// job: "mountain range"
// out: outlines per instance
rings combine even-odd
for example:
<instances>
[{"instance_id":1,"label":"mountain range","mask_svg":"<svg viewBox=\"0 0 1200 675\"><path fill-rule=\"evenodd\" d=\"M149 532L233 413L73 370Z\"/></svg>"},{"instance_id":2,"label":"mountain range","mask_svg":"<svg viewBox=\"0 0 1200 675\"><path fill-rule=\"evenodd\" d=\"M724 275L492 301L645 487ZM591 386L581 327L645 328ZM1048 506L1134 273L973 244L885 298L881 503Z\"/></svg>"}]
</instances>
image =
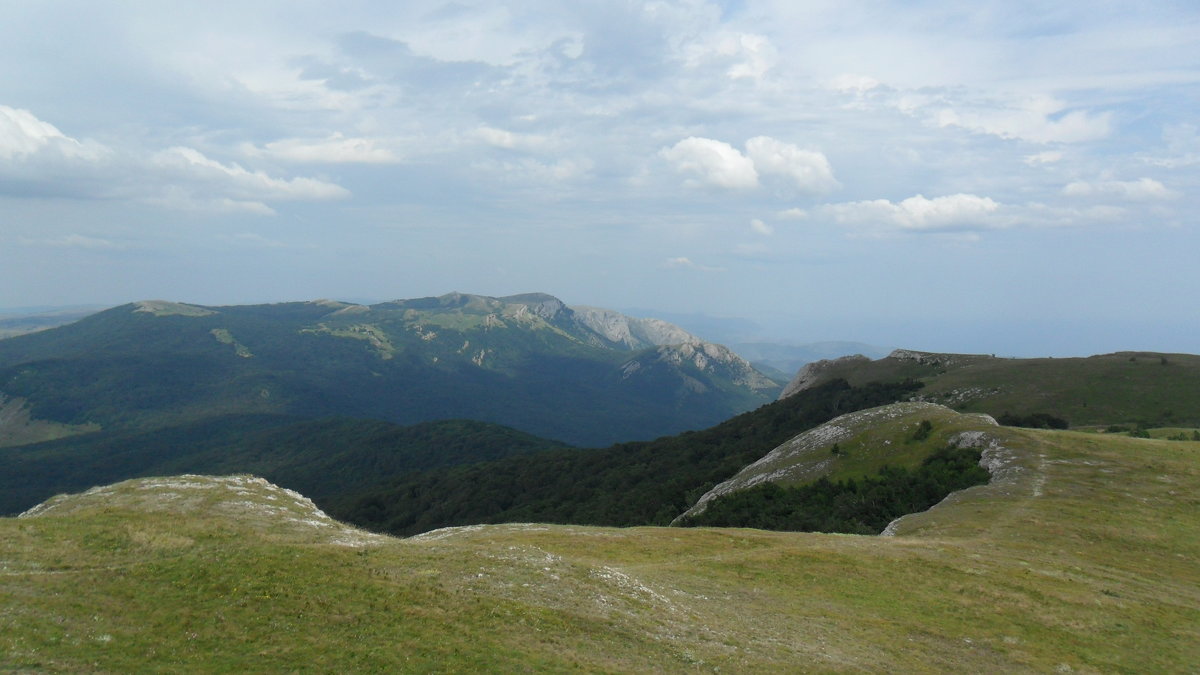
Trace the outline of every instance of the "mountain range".
<instances>
[{"instance_id":1,"label":"mountain range","mask_svg":"<svg viewBox=\"0 0 1200 675\"><path fill-rule=\"evenodd\" d=\"M725 347L706 342L671 324L589 307L571 308L548 294L527 294L500 298L454 293L442 296L364 305L325 300L267 305L211 307L164 301L145 301L113 308L61 327L0 340L0 391L8 425L0 424L0 437L10 444L86 432L161 428L224 415L279 414L306 417L338 416L377 419L406 424L439 419L463 418L496 423L577 445L600 445L703 428L774 399L781 386Z\"/></svg>"}]
</instances>

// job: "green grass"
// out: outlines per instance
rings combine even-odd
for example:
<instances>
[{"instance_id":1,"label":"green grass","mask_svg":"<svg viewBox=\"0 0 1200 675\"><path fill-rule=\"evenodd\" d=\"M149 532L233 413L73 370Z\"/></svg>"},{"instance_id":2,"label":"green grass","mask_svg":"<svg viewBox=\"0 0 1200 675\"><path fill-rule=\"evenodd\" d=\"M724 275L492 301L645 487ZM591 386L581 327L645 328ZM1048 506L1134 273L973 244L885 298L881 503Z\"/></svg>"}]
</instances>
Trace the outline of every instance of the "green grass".
<instances>
[{"instance_id":1,"label":"green grass","mask_svg":"<svg viewBox=\"0 0 1200 675\"><path fill-rule=\"evenodd\" d=\"M904 520L898 537L771 533L748 530L501 525L445 531L410 540L383 538L342 546L353 530L304 525L305 507L261 486L231 497L217 488L173 491L127 482L108 493L71 498L41 516L0 521L0 669L41 671L162 672L396 671L724 671L1185 672L1200 659L1200 443L1135 439L1109 435L998 428L995 433L1011 454L1011 480L964 491L930 511ZM258 513L267 504L279 509L272 518Z\"/></svg>"},{"instance_id":2,"label":"green grass","mask_svg":"<svg viewBox=\"0 0 1200 675\"><path fill-rule=\"evenodd\" d=\"M1142 422L1150 426L1200 426L1200 355L1122 352L1081 358L1010 359L976 355L925 355L924 363L909 359L884 358L872 362L841 365L823 373L820 382L842 377L855 385L876 381L896 381L911 377L926 383L920 398L966 412L983 412L998 417L1006 413L1018 415L1045 413L1066 419L1072 427Z\"/></svg>"}]
</instances>

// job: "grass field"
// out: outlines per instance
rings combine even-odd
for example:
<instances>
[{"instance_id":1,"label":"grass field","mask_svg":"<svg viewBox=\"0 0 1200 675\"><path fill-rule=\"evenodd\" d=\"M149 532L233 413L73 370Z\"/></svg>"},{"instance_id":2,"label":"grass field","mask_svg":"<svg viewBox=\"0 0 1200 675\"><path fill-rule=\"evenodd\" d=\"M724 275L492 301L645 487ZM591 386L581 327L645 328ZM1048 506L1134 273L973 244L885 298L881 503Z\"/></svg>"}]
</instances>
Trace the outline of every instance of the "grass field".
<instances>
[{"instance_id":1,"label":"grass field","mask_svg":"<svg viewBox=\"0 0 1200 675\"><path fill-rule=\"evenodd\" d=\"M891 381L912 378L926 383L919 393L920 399L942 404L962 412L982 412L998 417L1008 413L1023 415L1045 412L1067 420L1072 427L1103 424L1142 422L1148 426L1200 426L1200 355L1135 352L1124 352L1080 358L1009 359L978 355L937 354L910 352L908 357L841 363L826 370L815 382L841 377L856 385L874 381Z\"/></svg>"},{"instance_id":2,"label":"grass field","mask_svg":"<svg viewBox=\"0 0 1200 675\"><path fill-rule=\"evenodd\" d=\"M1188 672L1200 657L1200 443L1136 439L1110 435L997 428L990 433L1007 458L991 484L958 493L931 511L902 519L894 537L776 533L746 530L499 525L444 530L405 540L369 535L326 520L299 496L248 478L144 479L54 501L39 513L0 521L0 670L70 672L629 671Z\"/></svg>"}]
</instances>

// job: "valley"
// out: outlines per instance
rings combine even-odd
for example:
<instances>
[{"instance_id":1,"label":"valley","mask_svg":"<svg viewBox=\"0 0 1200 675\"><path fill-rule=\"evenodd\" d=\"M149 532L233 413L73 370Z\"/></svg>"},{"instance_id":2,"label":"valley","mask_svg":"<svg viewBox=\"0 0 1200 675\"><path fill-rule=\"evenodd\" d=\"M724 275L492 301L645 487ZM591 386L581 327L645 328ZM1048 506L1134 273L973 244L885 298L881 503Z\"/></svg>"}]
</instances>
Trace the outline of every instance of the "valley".
<instances>
[{"instance_id":1,"label":"valley","mask_svg":"<svg viewBox=\"0 0 1200 675\"><path fill-rule=\"evenodd\" d=\"M785 389L728 351L664 322L566 305L543 293L499 298L452 295L367 306L327 301L236 308L137 302L65 326L0 341L5 443L0 452L0 589L0 664L18 671L502 670L640 672L807 670L1046 672L1178 671L1200 658L1200 549L1200 356L1135 352L1071 359L1016 359L897 350L882 358L850 357L808 363ZM580 448L527 431L530 410L555 413L532 427L617 434L618 443ZM694 428L641 441L635 420L682 411L659 425ZM811 493L835 508L815 516Z\"/></svg>"},{"instance_id":2,"label":"valley","mask_svg":"<svg viewBox=\"0 0 1200 675\"><path fill-rule=\"evenodd\" d=\"M1047 672L1186 671L1200 656L1197 498L1200 483L1200 444L1000 427L989 431L1007 451L1007 473L902 523L892 537L781 533L739 529L609 528L516 524L455 528L404 540L367 534L325 520L303 499L253 479L143 479L56 500L24 517L0 520L0 659L15 670L193 670L259 672L298 669L633 671L757 670Z\"/></svg>"}]
</instances>

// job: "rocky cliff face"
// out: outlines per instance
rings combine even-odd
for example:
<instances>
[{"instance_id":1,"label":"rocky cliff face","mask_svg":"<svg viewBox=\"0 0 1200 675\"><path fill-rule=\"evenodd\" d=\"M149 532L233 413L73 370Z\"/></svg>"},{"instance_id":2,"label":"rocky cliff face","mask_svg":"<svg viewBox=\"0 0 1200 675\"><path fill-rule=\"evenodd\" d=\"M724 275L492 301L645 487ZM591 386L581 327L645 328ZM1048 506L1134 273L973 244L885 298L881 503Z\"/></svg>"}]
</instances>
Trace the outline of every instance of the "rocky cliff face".
<instances>
[{"instance_id":1,"label":"rocky cliff face","mask_svg":"<svg viewBox=\"0 0 1200 675\"><path fill-rule=\"evenodd\" d=\"M632 351L663 345L700 341L697 337L677 326L662 320L630 317L612 310L586 306L576 306L571 308L576 322L584 328L597 334L614 346Z\"/></svg>"},{"instance_id":2,"label":"rocky cliff face","mask_svg":"<svg viewBox=\"0 0 1200 675\"><path fill-rule=\"evenodd\" d=\"M703 372L727 378L735 384L756 391L772 390L778 387L777 383L755 370L751 364L726 347L693 339L694 340L680 344L662 345L653 351L629 362L623 366L627 373L652 364L663 363L677 367L688 366Z\"/></svg>"}]
</instances>

